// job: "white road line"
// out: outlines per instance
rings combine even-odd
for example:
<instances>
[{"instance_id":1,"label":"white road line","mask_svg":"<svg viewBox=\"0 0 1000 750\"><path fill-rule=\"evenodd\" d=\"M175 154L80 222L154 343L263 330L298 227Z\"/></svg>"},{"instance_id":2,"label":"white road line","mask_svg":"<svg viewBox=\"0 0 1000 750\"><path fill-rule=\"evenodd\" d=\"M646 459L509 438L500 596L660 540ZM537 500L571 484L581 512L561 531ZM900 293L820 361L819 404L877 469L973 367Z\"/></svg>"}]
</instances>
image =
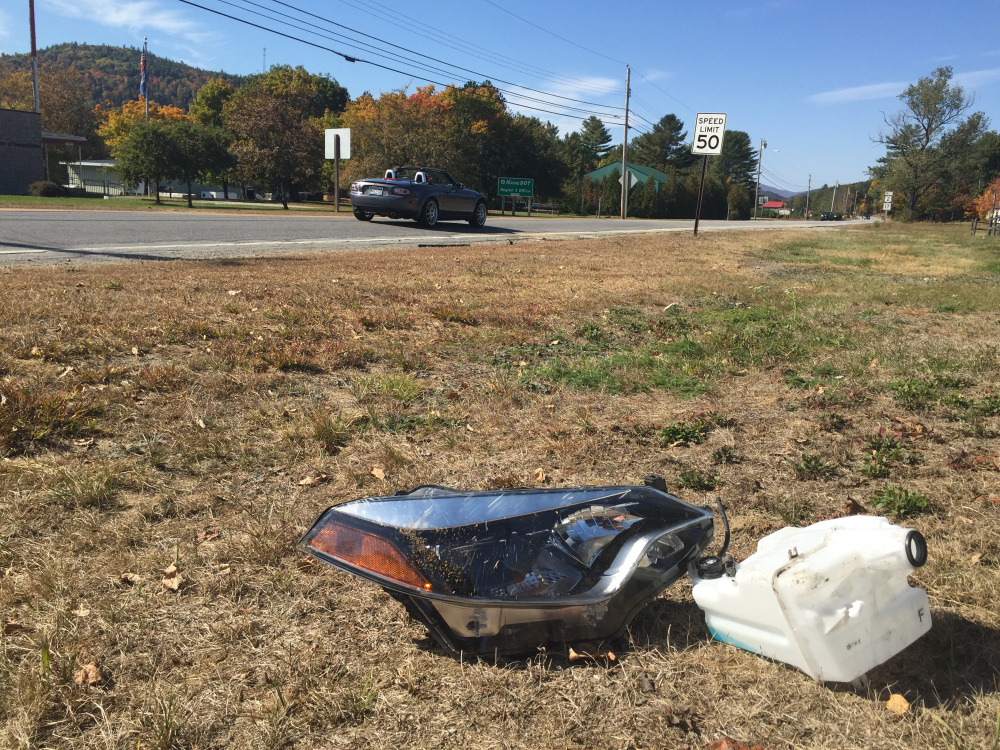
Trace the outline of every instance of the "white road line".
<instances>
[{"instance_id":1,"label":"white road line","mask_svg":"<svg viewBox=\"0 0 1000 750\"><path fill-rule=\"evenodd\" d=\"M21 249L17 250L0 250L0 255L25 254L34 254L47 252L46 250L38 249Z\"/></svg>"}]
</instances>

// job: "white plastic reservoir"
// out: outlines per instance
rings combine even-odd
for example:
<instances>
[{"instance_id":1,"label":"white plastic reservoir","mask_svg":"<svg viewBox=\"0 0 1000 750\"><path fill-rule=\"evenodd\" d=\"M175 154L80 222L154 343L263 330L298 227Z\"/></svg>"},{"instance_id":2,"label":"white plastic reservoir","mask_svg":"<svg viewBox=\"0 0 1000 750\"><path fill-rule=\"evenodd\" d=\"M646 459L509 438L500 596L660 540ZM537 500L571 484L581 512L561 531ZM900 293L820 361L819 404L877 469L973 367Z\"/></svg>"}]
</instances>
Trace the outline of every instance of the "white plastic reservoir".
<instances>
[{"instance_id":1,"label":"white plastic reservoir","mask_svg":"<svg viewBox=\"0 0 1000 750\"><path fill-rule=\"evenodd\" d=\"M692 566L694 600L705 613L708 628L715 639L795 666L818 681L851 682L863 677L868 670L886 661L930 629L931 619L926 592L908 585L907 575L926 561L926 542L918 532L892 525L886 518L867 516L854 516L820 522L804 528L786 527L758 541L757 552L735 567L735 575L700 579Z\"/></svg>"}]
</instances>

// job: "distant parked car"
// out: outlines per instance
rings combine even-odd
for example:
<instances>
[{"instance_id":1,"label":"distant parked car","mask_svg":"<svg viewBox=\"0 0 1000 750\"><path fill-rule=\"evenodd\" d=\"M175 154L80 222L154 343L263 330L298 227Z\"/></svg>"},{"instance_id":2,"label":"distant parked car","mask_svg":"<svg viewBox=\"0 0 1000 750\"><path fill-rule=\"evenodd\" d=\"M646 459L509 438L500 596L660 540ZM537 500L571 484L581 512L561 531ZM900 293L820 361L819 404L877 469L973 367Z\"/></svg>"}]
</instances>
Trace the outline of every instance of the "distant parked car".
<instances>
[{"instance_id":1,"label":"distant parked car","mask_svg":"<svg viewBox=\"0 0 1000 750\"><path fill-rule=\"evenodd\" d=\"M833 220L834 218L833 212L829 211L825 211L821 213L820 217L820 221Z\"/></svg>"},{"instance_id":2,"label":"distant parked car","mask_svg":"<svg viewBox=\"0 0 1000 750\"><path fill-rule=\"evenodd\" d=\"M359 180L350 186L350 200L355 217L361 221L369 221L376 215L388 217L413 219L428 227L434 227L439 220L462 219L479 228L485 225L487 212L485 196L458 183L444 170L408 166L386 170L385 177Z\"/></svg>"}]
</instances>

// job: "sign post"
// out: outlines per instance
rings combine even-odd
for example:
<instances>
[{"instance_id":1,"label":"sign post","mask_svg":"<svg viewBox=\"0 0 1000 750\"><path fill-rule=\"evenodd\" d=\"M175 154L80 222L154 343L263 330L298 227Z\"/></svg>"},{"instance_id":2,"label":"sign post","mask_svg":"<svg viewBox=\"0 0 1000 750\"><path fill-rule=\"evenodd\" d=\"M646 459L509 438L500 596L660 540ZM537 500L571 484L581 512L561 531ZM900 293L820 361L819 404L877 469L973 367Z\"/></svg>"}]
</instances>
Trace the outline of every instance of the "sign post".
<instances>
[{"instance_id":1,"label":"sign post","mask_svg":"<svg viewBox=\"0 0 1000 750\"><path fill-rule=\"evenodd\" d=\"M884 195L883 209L884 213L884 221L887 221L887 213L892 209L892 203L893 191L886 191Z\"/></svg>"},{"instance_id":2,"label":"sign post","mask_svg":"<svg viewBox=\"0 0 1000 750\"><path fill-rule=\"evenodd\" d=\"M516 199L523 197L527 198L528 217L531 215L531 206L533 195L533 178L519 178L499 177L497 195L501 197L501 204L503 212L503 204L505 196L510 196L512 200L512 216L515 215L516 205Z\"/></svg>"},{"instance_id":3,"label":"sign post","mask_svg":"<svg viewBox=\"0 0 1000 750\"><path fill-rule=\"evenodd\" d=\"M697 202L694 229L694 235L697 236L702 205L705 182L707 171L707 160L709 155L721 155L724 140L727 115L723 113L699 113L696 118L691 153L703 156L703 164L701 180Z\"/></svg>"},{"instance_id":4,"label":"sign post","mask_svg":"<svg viewBox=\"0 0 1000 750\"><path fill-rule=\"evenodd\" d=\"M334 177L335 187L334 198L335 210L338 214L340 208L339 197L339 163L341 158L350 159L350 128L345 128L325 129L325 153L326 159L333 159L335 163L335 173Z\"/></svg>"}]
</instances>

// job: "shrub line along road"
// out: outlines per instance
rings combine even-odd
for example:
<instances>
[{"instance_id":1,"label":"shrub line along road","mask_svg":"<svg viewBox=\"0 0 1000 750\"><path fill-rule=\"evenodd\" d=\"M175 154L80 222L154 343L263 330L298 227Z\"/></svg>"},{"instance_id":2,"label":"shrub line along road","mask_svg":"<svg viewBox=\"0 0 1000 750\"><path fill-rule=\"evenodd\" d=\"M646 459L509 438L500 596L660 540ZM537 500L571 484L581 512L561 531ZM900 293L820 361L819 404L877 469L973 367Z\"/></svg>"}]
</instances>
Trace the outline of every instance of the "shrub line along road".
<instances>
[{"instance_id":1,"label":"shrub line along road","mask_svg":"<svg viewBox=\"0 0 1000 750\"><path fill-rule=\"evenodd\" d=\"M490 216L486 227L476 229L463 222L443 222L429 230L410 221L378 219L370 223L358 222L348 213L339 216L190 214L95 211L25 210L0 210L0 265L44 264L101 261L152 261L251 257L284 253L398 246L458 246L476 243L508 243L529 241L581 239L627 234L693 231L693 220L648 220L527 218ZM861 222L777 221L702 221L701 231L837 228Z\"/></svg>"}]
</instances>

